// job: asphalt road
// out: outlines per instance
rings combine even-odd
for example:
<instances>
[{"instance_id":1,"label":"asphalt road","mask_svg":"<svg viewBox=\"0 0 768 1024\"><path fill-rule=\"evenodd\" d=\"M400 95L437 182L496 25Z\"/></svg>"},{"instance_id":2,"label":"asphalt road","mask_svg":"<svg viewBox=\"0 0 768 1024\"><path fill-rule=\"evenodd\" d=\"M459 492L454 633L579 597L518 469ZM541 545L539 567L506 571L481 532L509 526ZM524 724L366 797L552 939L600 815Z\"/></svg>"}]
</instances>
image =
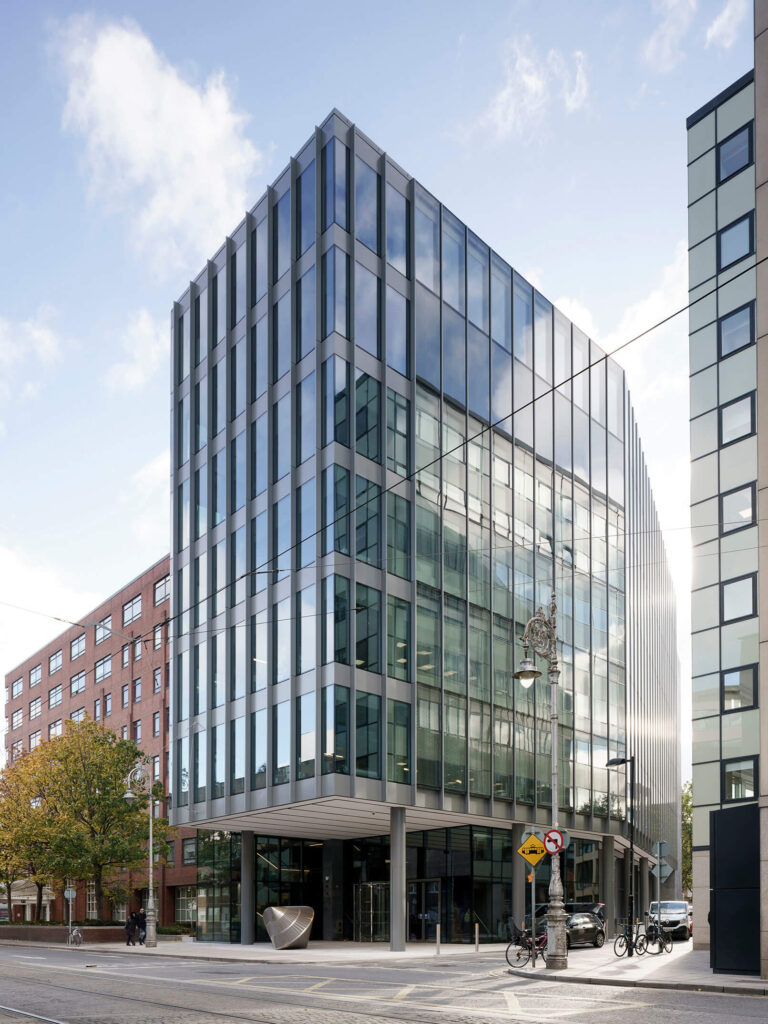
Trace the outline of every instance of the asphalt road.
<instances>
[{"instance_id":1,"label":"asphalt road","mask_svg":"<svg viewBox=\"0 0 768 1024\"><path fill-rule=\"evenodd\" d=\"M0 946L0 1024L23 1024L37 1019L65 1024L386 1024L477 1024L481 1022L551 1022L645 1024L657 1019L669 1024L751 1024L768 1019L768 997L717 995L658 990L589 986L512 978L497 956L453 956L440 962L409 961L377 967L368 964L296 965L225 963L143 957L140 949L127 955L68 949L56 950Z\"/></svg>"}]
</instances>

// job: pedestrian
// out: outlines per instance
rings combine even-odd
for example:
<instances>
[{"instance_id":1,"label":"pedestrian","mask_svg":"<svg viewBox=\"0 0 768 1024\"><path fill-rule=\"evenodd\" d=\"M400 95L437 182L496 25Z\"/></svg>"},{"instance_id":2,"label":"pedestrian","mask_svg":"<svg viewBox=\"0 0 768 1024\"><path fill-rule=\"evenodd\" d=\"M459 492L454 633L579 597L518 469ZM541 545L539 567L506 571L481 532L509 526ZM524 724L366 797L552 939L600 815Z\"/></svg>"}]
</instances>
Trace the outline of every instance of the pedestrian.
<instances>
[{"instance_id":1,"label":"pedestrian","mask_svg":"<svg viewBox=\"0 0 768 1024\"><path fill-rule=\"evenodd\" d=\"M128 916L125 923L126 941L126 946L135 946L135 942L134 937L137 925L137 916L135 912L131 912Z\"/></svg>"},{"instance_id":2,"label":"pedestrian","mask_svg":"<svg viewBox=\"0 0 768 1024\"><path fill-rule=\"evenodd\" d=\"M147 927L146 920L146 913L143 906L138 913L137 918L137 924L139 943L140 945L144 945Z\"/></svg>"}]
</instances>

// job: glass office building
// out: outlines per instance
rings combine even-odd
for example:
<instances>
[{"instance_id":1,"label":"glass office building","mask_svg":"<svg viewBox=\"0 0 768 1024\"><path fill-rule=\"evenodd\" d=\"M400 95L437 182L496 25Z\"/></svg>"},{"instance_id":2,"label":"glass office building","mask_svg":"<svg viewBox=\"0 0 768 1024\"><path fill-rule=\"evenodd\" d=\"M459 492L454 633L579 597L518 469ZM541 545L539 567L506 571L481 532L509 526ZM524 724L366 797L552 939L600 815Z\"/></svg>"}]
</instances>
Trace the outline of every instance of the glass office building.
<instances>
[{"instance_id":1,"label":"glass office building","mask_svg":"<svg viewBox=\"0 0 768 1024\"><path fill-rule=\"evenodd\" d=\"M618 918L628 878L626 772L606 769L607 758L637 754L636 886L647 889L649 844L662 836L679 848L678 678L673 597L648 477L622 369L505 261L338 112L334 110L173 307L173 571L172 820L205 830L206 861L199 878L205 936L247 942L259 937L255 913L271 903L310 903L316 910L316 935L383 939L406 899L406 931L416 939L417 921L443 922L443 935L460 941L478 921L483 938L504 935L508 918L525 914L524 862L515 854L525 828L552 821L550 709L546 675L528 690L514 679L525 621L556 593L560 650L560 820L574 836L565 871L568 898L600 898ZM231 864L231 885L210 864ZM548 875L542 868L537 898L545 898Z\"/></svg>"},{"instance_id":2,"label":"glass office building","mask_svg":"<svg viewBox=\"0 0 768 1024\"><path fill-rule=\"evenodd\" d=\"M766 332L761 294L765 274L757 224L763 199L755 181L764 181L768 157L757 96L766 86L768 55L765 51L766 12L756 5L755 67L687 119L690 300L691 525L694 549L692 585L693 871L694 942L703 949L712 945L712 967L718 971L723 963L721 947L733 948L745 936L759 963L750 966L768 978L768 922L765 911L768 849L767 731L759 709L765 706L765 686L760 677L760 605L764 600L759 505L765 483L765 452L761 450L759 381L766 378L760 339ZM732 833L737 826L754 878L730 865L725 879L715 867L723 858L714 853L714 830L717 822ZM742 899L747 907L762 907L762 921L730 920L726 907L737 907ZM758 800L762 805L762 827L758 826Z\"/></svg>"}]
</instances>

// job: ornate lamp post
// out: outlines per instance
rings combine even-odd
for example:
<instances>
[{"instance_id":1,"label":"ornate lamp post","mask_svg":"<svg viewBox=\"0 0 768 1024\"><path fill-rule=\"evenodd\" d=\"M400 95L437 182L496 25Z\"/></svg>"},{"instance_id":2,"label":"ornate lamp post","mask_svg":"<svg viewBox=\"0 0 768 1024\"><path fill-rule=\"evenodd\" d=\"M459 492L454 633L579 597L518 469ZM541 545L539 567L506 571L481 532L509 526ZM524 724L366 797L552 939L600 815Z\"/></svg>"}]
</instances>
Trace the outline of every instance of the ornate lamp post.
<instances>
[{"instance_id":1,"label":"ornate lamp post","mask_svg":"<svg viewBox=\"0 0 768 1024\"><path fill-rule=\"evenodd\" d=\"M153 838L153 820L154 800L152 794L152 777L148 767L139 763L130 772L127 779L128 788L124 795L124 799L131 803L138 797L131 787L137 787L146 781L149 789L149 852L148 895L146 912L147 924L145 943L146 947L156 947L157 943L156 922L156 911L154 895L153 880L154 847Z\"/></svg>"},{"instance_id":2,"label":"ornate lamp post","mask_svg":"<svg viewBox=\"0 0 768 1024\"><path fill-rule=\"evenodd\" d=\"M552 766L551 777L552 803L552 828L558 828L559 791L558 784L558 760L559 748L558 731L559 671L557 655L556 600L553 592L547 616L543 608L539 608L526 625L521 641L524 649L524 656L519 669L514 675L525 688L529 687L541 674L529 656L529 648L548 662L548 677L550 685ZM563 903L563 888L560 870L560 853L551 855L551 872L547 918L547 967L551 969L563 969L567 967L566 915ZM535 937L535 907L532 907L532 932Z\"/></svg>"}]
</instances>

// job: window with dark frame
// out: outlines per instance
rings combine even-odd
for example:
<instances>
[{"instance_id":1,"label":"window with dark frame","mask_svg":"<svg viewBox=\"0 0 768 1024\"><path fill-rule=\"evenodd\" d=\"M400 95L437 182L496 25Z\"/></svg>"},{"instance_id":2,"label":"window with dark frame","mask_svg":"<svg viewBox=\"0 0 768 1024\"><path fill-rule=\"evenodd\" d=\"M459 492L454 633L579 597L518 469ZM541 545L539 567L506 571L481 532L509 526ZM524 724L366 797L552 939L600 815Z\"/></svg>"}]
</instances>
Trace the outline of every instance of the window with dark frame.
<instances>
[{"instance_id":1,"label":"window with dark frame","mask_svg":"<svg viewBox=\"0 0 768 1024\"><path fill-rule=\"evenodd\" d=\"M725 804L739 802L756 799L756 785L758 777L758 756L753 756L723 760L721 764L721 802Z\"/></svg>"},{"instance_id":2,"label":"window with dark frame","mask_svg":"<svg viewBox=\"0 0 768 1024\"><path fill-rule=\"evenodd\" d=\"M754 211L750 212L734 221L718 231L717 238L718 271L724 270L741 260L753 254L755 250Z\"/></svg>"},{"instance_id":3,"label":"window with dark frame","mask_svg":"<svg viewBox=\"0 0 768 1024\"><path fill-rule=\"evenodd\" d=\"M723 359L755 343L755 303L752 301L719 318L718 323L718 358Z\"/></svg>"},{"instance_id":4,"label":"window with dark frame","mask_svg":"<svg viewBox=\"0 0 768 1024\"><path fill-rule=\"evenodd\" d=\"M720 406L718 410L718 441L719 447L726 447L756 433L755 418L755 393L751 392Z\"/></svg>"},{"instance_id":5,"label":"window with dark frame","mask_svg":"<svg viewBox=\"0 0 768 1024\"><path fill-rule=\"evenodd\" d=\"M742 620L753 617L757 614L757 574L753 573L729 580L721 581L720 588L720 619L723 624Z\"/></svg>"},{"instance_id":6,"label":"window with dark frame","mask_svg":"<svg viewBox=\"0 0 768 1024\"><path fill-rule=\"evenodd\" d=\"M731 712L748 710L757 707L758 666L754 664L720 671L721 714L726 714Z\"/></svg>"},{"instance_id":7,"label":"window with dark frame","mask_svg":"<svg viewBox=\"0 0 768 1024\"><path fill-rule=\"evenodd\" d=\"M717 184L720 185L753 163L754 159L753 142L753 122L740 128L718 144L717 149Z\"/></svg>"},{"instance_id":8,"label":"window with dark frame","mask_svg":"<svg viewBox=\"0 0 768 1024\"><path fill-rule=\"evenodd\" d=\"M719 531L721 537L752 527L756 524L756 482L719 494Z\"/></svg>"}]
</instances>

